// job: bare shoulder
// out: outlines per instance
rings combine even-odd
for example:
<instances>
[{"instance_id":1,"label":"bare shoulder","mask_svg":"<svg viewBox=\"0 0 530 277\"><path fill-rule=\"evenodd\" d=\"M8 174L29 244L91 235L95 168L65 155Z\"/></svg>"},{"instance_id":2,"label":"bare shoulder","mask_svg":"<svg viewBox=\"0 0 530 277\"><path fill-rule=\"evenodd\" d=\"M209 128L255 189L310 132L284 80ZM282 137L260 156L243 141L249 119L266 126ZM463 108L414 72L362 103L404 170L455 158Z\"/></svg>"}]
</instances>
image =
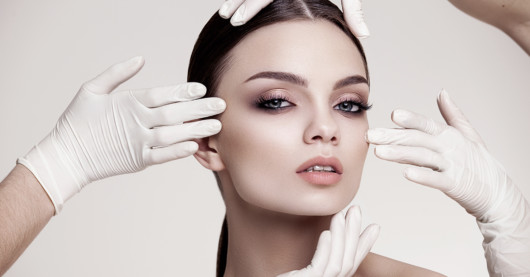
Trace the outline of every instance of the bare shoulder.
<instances>
[{"instance_id":1,"label":"bare shoulder","mask_svg":"<svg viewBox=\"0 0 530 277\"><path fill-rule=\"evenodd\" d=\"M396 277L403 276L412 277L416 276L429 277L441 277L445 276L445 275L423 268L402 262L383 256L376 254L370 252L363 261L356 272L355 277L363 277L367 276L374 277Z\"/></svg>"}]
</instances>

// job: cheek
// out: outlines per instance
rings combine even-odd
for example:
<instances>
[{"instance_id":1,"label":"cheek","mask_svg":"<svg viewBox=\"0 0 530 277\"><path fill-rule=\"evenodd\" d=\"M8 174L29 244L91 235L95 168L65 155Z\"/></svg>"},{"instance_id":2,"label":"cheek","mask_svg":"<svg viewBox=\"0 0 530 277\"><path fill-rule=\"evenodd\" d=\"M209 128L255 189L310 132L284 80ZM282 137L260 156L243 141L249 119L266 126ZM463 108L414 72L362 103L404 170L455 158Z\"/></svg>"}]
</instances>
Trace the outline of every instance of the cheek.
<instances>
[{"instance_id":1,"label":"cheek","mask_svg":"<svg viewBox=\"0 0 530 277\"><path fill-rule=\"evenodd\" d=\"M344 168L343 178L341 186L337 188L340 192L336 192L338 208L341 209L349 203L355 196L359 188L365 161L369 145L365 139L365 134L368 129L368 124L366 115L353 120L344 121L340 124L341 136L341 141L337 151Z\"/></svg>"},{"instance_id":2,"label":"cheek","mask_svg":"<svg viewBox=\"0 0 530 277\"><path fill-rule=\"evenodd\" d=\"M336 118L341 138L340 143L335 147L333 155L340 159L344 168L344 175L340 185L326 191L308 186L302 182L295 172L298 166L318 153L317 146L305 144L303 137L307 118L301 114L295 114L273 115L236 108L234 112L226 111L220 118L223 124L223 129L217 137L218 151L235 190L240 197L247 202L266 209L295 214L331 214L339 211L350 202L358 190L365 158L368 148L364 135L368 127L366 117L360 117L356 119L346 118L342 116Z\"/></svg>"},{"instance_id":3,"label":"cheek","mask_svg":"<svg viewBox=\"0 0 530 277\"><path fill-rule=\"evenodd\" d=\"M341 126L341 146L338 146L345 155L341 158L349 164L348 168L356 170L350 170L353 172L362 172L362 167L364 163L369 145L366 141L365 134L368 129L368 123L365 116L351 122L347 122ZM360 175L359 173L354 175Z\"/></svg>"},{"instance_id":4,"label":"cheek","mask_svg":"<svg viewBox=\"0 0 530 277\"><path fill-rule=\"evenodd\" d=\"M252 111L238 114L225 113L222 117L223 128L218 137L218 151L235 188L241 198L250 203L269 209L276 209L274 202L279 203L285 201L278 193L282 188L282 178L295 171L297 163L294 157L302 144L301 125L295 120L289 120L287 116L269 115L259 112Z\"/></svg>"},{"instance_id":5,"label":"cheek","mask_svg":"<svg viewBox=\"0 0 530 277\"><path fill-rule=\"evenodd\" d=\"M266 163L289 155L288 151L292 151L301 142L294 139L300 137L300 133L298 124L291 120L285 120L280 116L274 116L262 114L259 112L246 112L237 114L225 114L220 118L223 125L222 130L218 136L218 141L220 154L224 161L230 164L237 165L243 165L249 162L257 162Z\"/></svg>"}]
</instances>

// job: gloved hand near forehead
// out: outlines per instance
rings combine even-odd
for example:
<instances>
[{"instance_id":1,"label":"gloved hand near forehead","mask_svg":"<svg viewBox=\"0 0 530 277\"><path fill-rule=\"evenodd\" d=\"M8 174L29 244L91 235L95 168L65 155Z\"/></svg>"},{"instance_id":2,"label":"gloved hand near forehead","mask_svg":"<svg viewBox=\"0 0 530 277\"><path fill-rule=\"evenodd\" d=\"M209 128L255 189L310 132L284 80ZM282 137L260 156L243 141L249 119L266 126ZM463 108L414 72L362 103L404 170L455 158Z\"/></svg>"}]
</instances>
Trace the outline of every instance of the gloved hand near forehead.
<instances>
[{"instance_id":1,"label":"gloved hand near forehead","mask_svg":"<svg viewBox=\"0 0 530 277\"><path fill-rule=\"evenodd\" d=\"M192 155L198 148L198 144L189 140L214 135L220 131L222 125L218 120L210 119L189 123L185 122L214 115L223 111L225 107L224 101L218 98L198 99L205 95L206 89L203 85L196 83L136 90L112 91L118 86L133 76L142 68L144 61L140 56L113 66L92 80L84 84L61 117L52 131L24 157L17 161L28 168L38 180L53 202L57 214L67 200L91 182L111 176L139 171L151 165L162 163Z\"/></svg>"},{"instance_id":2,"label":"gloved hand near forehead","mask_svg":"<svg viewBox=\"0 0 530 277\"><path fill-rule=\"evenodd\" d=\"M220 16L226 19L231 18L231 24L234 26L239 26L244 24L257 14L258 12L272 2L274 0L226 0L221 7L219 11ZM359 38L365 38L370 35L367 26L364 21L364 16L361 4L361 0L342 0L343 11L345 19L352 33Z\"/></svg>"},{"instance_id":3,"label":"gloved hand near forehead","mask_svg":"<svg viewBox=\"0 0 530 277\"><path fill-rule=\"evenodd\" d=\"M447 124L437 122L418 114L403 110L395 110L392 115L392 120L402 129L390 129L382 128L372 129L367 132L367 141L376 145L375 152L378 157L386 160L417 166L405 169L404 176L414 182L438 189L456 201L470 214L476 217L478 225L484 237L483 243L489 271L491 276L522 276L530 273L530 206L522 194L506 173L503 167L488 151L479 135L452 101L444 90L438 98L438 106Z\"/></svg>"}]
</instances>

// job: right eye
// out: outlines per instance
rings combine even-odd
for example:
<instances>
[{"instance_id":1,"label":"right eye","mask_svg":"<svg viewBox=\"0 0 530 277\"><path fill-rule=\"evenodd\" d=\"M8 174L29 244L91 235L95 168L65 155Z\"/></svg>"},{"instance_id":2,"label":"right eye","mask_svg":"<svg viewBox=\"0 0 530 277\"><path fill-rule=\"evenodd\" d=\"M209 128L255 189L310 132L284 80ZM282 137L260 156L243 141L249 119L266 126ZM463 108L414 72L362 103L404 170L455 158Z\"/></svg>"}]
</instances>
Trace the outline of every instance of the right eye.
<instances>
[{"instance_id":1,"label":"right eye","mask_svg":"<svg viewBox=\"0 0 530 277\"><path fill-rule=\"evenodd\" d=\"M289 107L294 105L286 99L285 98L277 97L268 99L261 97L260 97L257 102L258 107L263 109L274 110L280 110Z\"/></svg>"}]
</instances>

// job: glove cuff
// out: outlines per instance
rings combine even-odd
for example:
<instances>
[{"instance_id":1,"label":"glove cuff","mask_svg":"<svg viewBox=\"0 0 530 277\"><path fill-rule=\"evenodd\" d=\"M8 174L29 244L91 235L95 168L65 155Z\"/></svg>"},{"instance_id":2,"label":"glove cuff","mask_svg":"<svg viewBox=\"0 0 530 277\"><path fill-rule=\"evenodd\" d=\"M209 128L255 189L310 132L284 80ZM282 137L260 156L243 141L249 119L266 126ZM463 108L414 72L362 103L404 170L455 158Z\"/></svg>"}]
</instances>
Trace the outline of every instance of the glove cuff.
<instances>
[{"instance_id":1,"label":"glove cuff","mask_svg":"<svg viewBox=\"0 0 530 277\"><path fill-rule=\"evenodd\" d=\"M478 226L484 237L483 246L490 276L525 276L530 271L530 239L528 236L530 233L530 206L522 194L514 185L509 197L503 201L506 208L503 212L506 216L493 221L485 222L477 221Z\"/></svg>"},{"instance_id":2,"label":"glove cuff","mask_svg":"<svg viewBox=\"0 0 530 277\"><path fill-rule=\"evenodd\" d=\"M76 178L71 175L70 167L63 159L49 135L35 146L23 157L17 158L17 163L22 164L31 171L50 198L55 208L55 216L61 211L65 202L75 194L80 191L80 186L75 182Z\"/></svg>"}]
</instances>

